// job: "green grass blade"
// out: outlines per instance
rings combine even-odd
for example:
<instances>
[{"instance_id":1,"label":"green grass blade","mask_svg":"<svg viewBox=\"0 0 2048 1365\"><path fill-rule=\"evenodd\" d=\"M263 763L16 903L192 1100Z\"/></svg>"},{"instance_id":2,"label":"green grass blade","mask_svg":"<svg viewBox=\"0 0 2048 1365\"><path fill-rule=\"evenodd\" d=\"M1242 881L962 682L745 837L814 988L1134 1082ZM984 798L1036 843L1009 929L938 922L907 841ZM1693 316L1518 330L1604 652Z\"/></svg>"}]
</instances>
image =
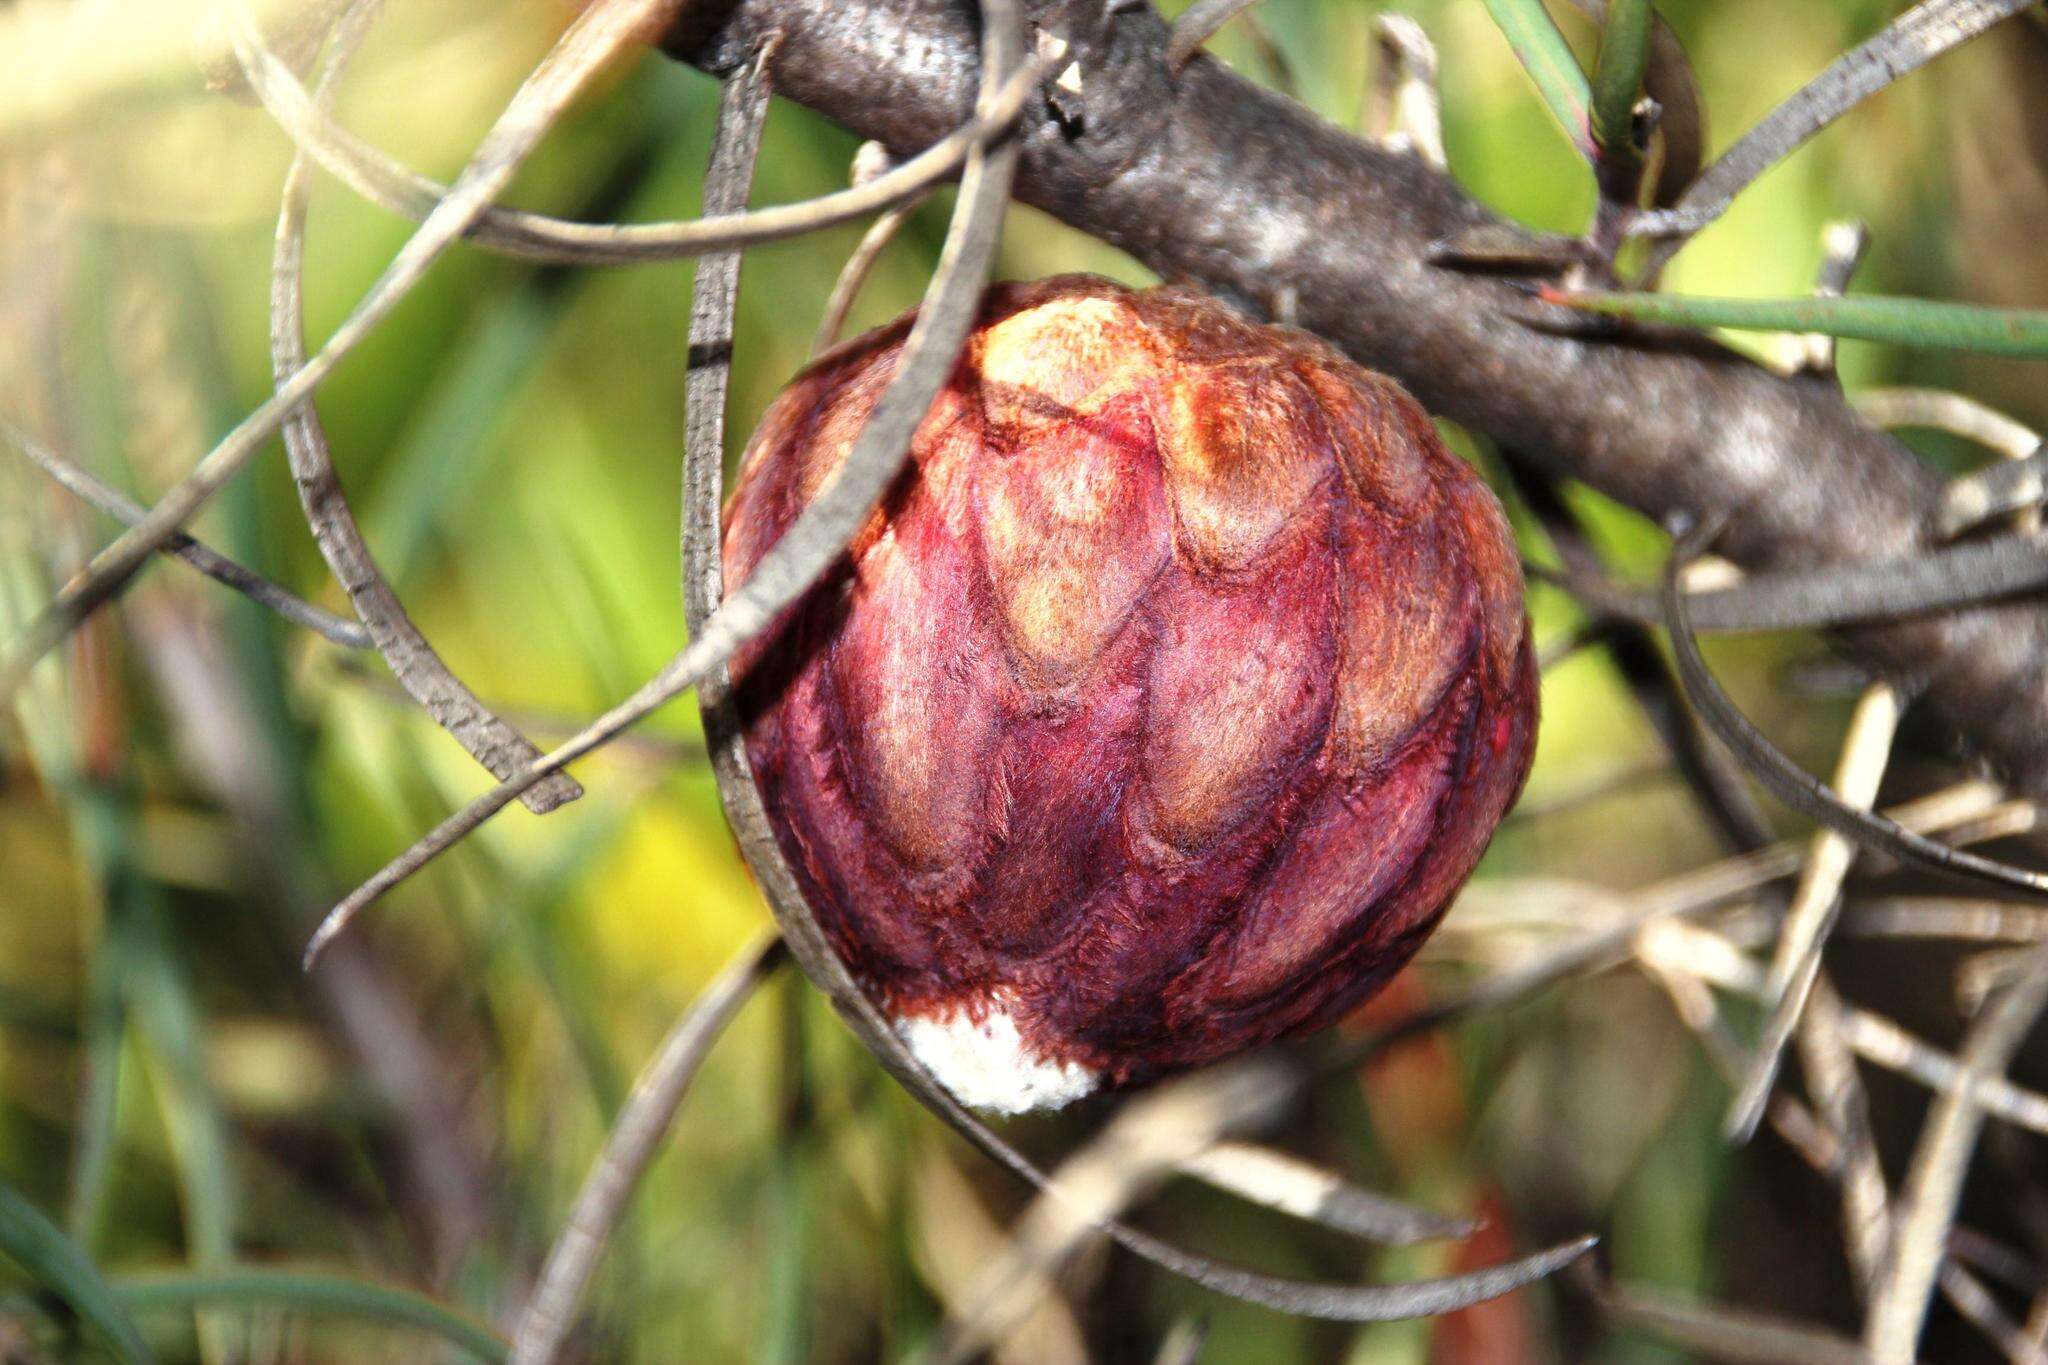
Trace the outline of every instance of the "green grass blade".
<instances>
[{"instance_id":1,"label":"green grass blade","mask_svg":"<svg viewBox=\"0 0 2048 1365\"><path fill-rule=\"evenodd\" d=\"M1590 88L1585 73L1540 0L1485 0L1487 9L1536 86L1544 102L1576 147L1590 155Z\"/></svg>"},{"instance_id":2,"label":"green grass blade","mask_svg":"<svg viewBox=\"0 0 2048 1365\"><path fill-rule=\"evenodd\" d=\"M146 1314L156 1312L269 1308L308 1315L341 1316L428 1333L482 1361L498 1365L509 1357L508 1345L487 1327L434 1300L411 1291L335 1274L251 1267L232 1267L209 1272L175 1272L130 1277L111 1284L99 1282L109 1308L117 1314ZM0 1300L0 1314L32 1306L24 1295ZM0 1185L0 1235L4 1235L6 1188Z\"/></svg>"},{"instance_id":3,"label":"green grass blade","mask_svg":"<svg viewBox=\"0 0 2048 1365\"><path fill-rule=\"evenodd\" d=\"M138 1330L89 1258L58 1226L4 1183L0 1183L0 1249L96 1330L116 1361L148 1365L153 1359Z\"/></svg>"},{"instance_id":4,"label":"green grass blade","mask_svg":"<svg viewBox=\"0 0 2048 1365\"><path fill-rule=\"evenodd\" d=\"M486 1362L503 1362L509 1357L506 1343L486 1327L430 1298L407 1290L342 1276L315 1272L242 1267L207 1273L178 1273L126 1279L113 1289L121 1303L134 1312L262 1305L312 1315L340 1315L415 1329L435 1336Z\"/></svg>"},{"instance_id":5,"label":"green grass blade","mask_svg":"<svg viewBox=\"0 0 2048 1365\"><path fill-rule=\"evenodd\" d=\"M2048 311L2004 309L1899 297L1857 296L1830 298L1748 299L1673 296L1656 294L1574 292L1545 289L1539 295L1546 301L1582 311L1677 326L1812 333L1920 348L1956 350L2023 359L2048 359Z\"/></svg>"},{"instance_id":6,"label":"green grass blade","mask_svg":"<svg viewBox=\"0 0 2048 1365\"><path fill-rule=\"evenodd\" d=\"M1610 0L1591 88L1590 119L1591 137L1603 156L1620 164L1634 165L1640 159L1633 132L1634 111L1647 69L1653 17L1650 0Z\"/></svg>"}]
</instances>

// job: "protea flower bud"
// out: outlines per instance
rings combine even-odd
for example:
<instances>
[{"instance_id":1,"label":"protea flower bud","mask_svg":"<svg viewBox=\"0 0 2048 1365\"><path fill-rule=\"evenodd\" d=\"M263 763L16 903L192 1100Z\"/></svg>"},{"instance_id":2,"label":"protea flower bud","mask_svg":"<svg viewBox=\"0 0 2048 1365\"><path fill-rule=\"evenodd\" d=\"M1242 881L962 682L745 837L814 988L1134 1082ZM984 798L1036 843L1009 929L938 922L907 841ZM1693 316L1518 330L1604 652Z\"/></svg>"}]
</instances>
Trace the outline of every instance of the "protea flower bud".
<instances>
[{"instance_id":1,"label":"protea flower bud","mask_svg":"<svg viewBox=\"0 0 2048 1365\"><path fill-rule=\"evenodd\" d=\"M1300 332L1255 325L1200 294L1065 277L991 290L957 372L916 435L910 471L827 579L738 662L747 750L778 837L823 927L853 972L935 1075L967 1104L1014 1113L1193 1067L1336 1020L1412 956L1472 868L1526 775L1535 735L1536 683L1516 554L1499 505L1402 390ZM741 582L839 463L895 370L908 318L835 349L784 391L755 435L732 504L724 553L729 581Z\"/></svg>"}]
</instances>

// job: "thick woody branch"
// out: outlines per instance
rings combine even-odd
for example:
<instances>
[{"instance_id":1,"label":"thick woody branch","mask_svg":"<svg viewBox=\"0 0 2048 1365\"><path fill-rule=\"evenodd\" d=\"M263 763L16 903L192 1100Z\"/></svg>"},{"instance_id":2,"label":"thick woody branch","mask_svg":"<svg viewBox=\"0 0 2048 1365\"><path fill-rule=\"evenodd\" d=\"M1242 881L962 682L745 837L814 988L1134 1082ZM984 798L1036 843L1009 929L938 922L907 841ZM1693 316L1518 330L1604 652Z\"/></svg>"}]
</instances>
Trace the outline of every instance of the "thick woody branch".
<instances>
[{"instance_id":1,"label":"thick woody branch","mask_svg":"<svg viewBox=\"0 0 2048 1365\"><path fill-rule=\"evenodd\" d=\"M1174 73L1164 57L1168 28L1144 0L1035 0L1025 7L1040 47L1059 39L1072 66L1025 108L1016 197L1125 250L1166 278L1198 282L1263 314L1284 296L1296 300L1298 322L1401 381L1433 409L1650 515L1729 516L1719 550L1751 569L1906 554L1927 543L1939 482L1905 447L1861 421L1831 384L1782 378L1719 347L1560 334L1523 325L1533 304L1506 282L1429 265L1430 243L1500 223L1447 177L1416 158L1368 144L1199 56ZM776 88L902 157L917 152L971 116L977 74L972 0L699 0L665 43L678 59L724 74L772 30L781 34ZM2048 793L2048 609L2011 603L1842 632L1850 652L1919 696L1976 752L2030 792Z\"/></svg>"}]
</instances>

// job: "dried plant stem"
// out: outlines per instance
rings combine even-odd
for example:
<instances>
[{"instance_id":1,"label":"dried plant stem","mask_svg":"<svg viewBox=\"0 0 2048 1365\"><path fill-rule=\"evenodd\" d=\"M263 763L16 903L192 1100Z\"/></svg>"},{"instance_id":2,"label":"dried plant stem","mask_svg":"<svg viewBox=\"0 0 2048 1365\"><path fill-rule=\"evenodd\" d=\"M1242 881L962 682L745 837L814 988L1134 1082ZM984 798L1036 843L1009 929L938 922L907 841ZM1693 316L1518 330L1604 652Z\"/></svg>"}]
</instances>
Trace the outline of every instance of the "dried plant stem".
<instances>
[{"instance_id":1,"label":"dried plant stem","mask_svg":"<svg viewBox=\"0 0 2048 1365\"><path fill-rule=\"evenodd\" d=\"M537 1285L513 1334L512 1365L545 1365L557 1359L579 1303L633 1191L657 1153L690 1086L723 1029L755 990L784 958L780 937L768 934L744 950L678 1019L636 1082L582 1188L567 1223L551 1249Z\"/></svg>"},{"instance_id":2,"label":"dried plant stem","mask_svg":"<svg viewBox=\"0 0 2048 1365\"><path fill-rule=\"evenodd\" d=\"M1669 212L1647 216L1634 227L1637 232L1665 237L1652 255L1651 273L1660 268L1691 236L1720 217L1738 194L1784 157L1854 106L1904 76L2031 5L2032 0L1923 0L1870 40L1849 51L1778 106L1706 169Z\"/></svg>"},{"instance_id":3,"label":"dried plant stem","mask_svg":"<svg viewBox=\"0 0 2048 1365\"><path fill-rule=\"evenodd\" d=\"M917 155L853 188L805 201L748 212L736 210L691 221L628 225L574 222L497 206L487 207L465 231L479 246L549 264L612 265L662 261L803 235L909 203L960 171L970 151L1003 138L1049 68L1037 60L1012 73L980 112ZM251 28L233 29L238 60L269 113L301 149L364 198L397 215L423 221L450 192L448 187L408 169L339 126Z\"/></svg>"},{"instance_id":4,"label":"dried plant stem","mask_svg":"<svg viewBox=\"0 0 2048 1365\"><path fill-rule=\"evenodd\" d=\"M1380 14L1374 20L1376 55L1375 73L1366 110L1366 132L1393 151L1413 153L1431 167L1442 170L1447 164L1442 135L1437 53L1427 34L1415 20L1399 14Z\"/></svg>"},{"instance_id":5,"label":"dried plant stem","mask_svg":"<svg viewBox=\"0 0 2048 1365\"><path fill-rule=\"evenodd\" d=\"M577 16L557 44L516 93L459 178L345 320L311 358L251 412L154 505L145 518L92 558L84 572L67 585L0 657L0 702L10 698L32 667L87 616L119 592L145 562L262 447L264 441L412 289L433 262L476 220L590 76L656 22L671 17L678 0L597 0ZM247 27L248 15L237 0L233 20Z\"/></svg>"},{"instance_id":6,"label":"dried plant stem","mask_svg":"<svg viewBox=\"0 0 2048 1365\"><path fill-rule=\"evenodd\" d=\"M1992 999L1973 1026L1961 1052L1958 1084L1942 1092L1923 1127L1893 1226L1888 1254L1866 1318L1865 1344L1879 1365L1907 1365L1912 1361L1974 1145L1986 1115L1975 1091L1983 1080L1999 1077L2048 1002L2048 946L2033 948L2021 978Z\"/></svg>"},{"instance_id":7,"label":"dried plant stem","mask_svg":"<svg viewBox=\"0 0 2048 1365\"><path fill-rule=\"evenodd\" d=\"M879 500L907 456L911 436L953 365L971 323L992 257L1016 157L1014 147L1000 146L988 152L971 151L953 225L896 375L844 461L746 581L703 619L687 647L634 693L549 754L533 761L436 827L336 905L306 949L309 963L361 910L455 844L532 785L585 755L724 667L738 648L768 626L839 554ZM715 536L704 553L716 563ZM813 964L799 952L808 972Z\"/></svg>"},{"instance_id":8,"label":"dried plant stem","mask_svg":"<svg viewBox=\"0 0 2048 1365\"><path fill-rule=\"evenodd\" d=\"M880 215L870 226L842 268L827 303L812 345L812 356L820 355L838 342L855 299L876 262L903 225L922 203L925 196L920 195Z\"/></svg>"},{"instance_id":9,"label":"dried plant stem","mask_svg":"<svg viewBox=\"0 0 2048 1365\"><path fill-rule=\"evenodd\" d=\"M201 573L242 594L294 624L306 627L344 649L372 649L372 637L362 624L327 612L181 531L167 542L163 552L179 559ZM61 487L131 527L142 520L148 510L6 420L0 418L0 437L11 443Z\"/></svg>"},{"instance_id":10,"label":"dried plant stem","mask_svg":"<svg viewBox=\"0 0 2048 1365\"><path fill-rule=\"evenodd\" d=\"M282 434L295 486L316 544L400 686L483 767L502 780L541 751L483 703L447 666L412 621L377 564L348 503L313 399L309 397L283 421ZM305 364L303 275L310 160L303 151L295 155L285 177L275 235L270 297L270 343L274 379L282 385ZM380 7L373 1L350 6L338 24L318 78L315 103L324 106L340 73ZM545 813L582 795L580 784L558 773L523 796L524 804L537 813Z\"/></svg>"},{"instance_id":11,"label":"dried plant stem","mask_svg":"<svg viewBox=\"0 0 2048 1365\"><path fill-rule=\"evenodd\" d=\"M1736 1142L1748 1140L1760 1119L1784 1049L1801 1017L1819 975L1822 952L1841 905L1841 888L1856 852L1856 844L1840 832L1825 829L1815 837L1786 914L1768 980L1768 1010L1758 1049L1738 1087L1723 1131ZM1902 712L1900 696L1888 683L1867 688L1853 715L1833 784L1842 801L1866 810L1874 804Z\"/></svg>"},{"instance_id":12,"label":"dried plant stem","mask_svg":"<svg viewBox=\"0 0 2048 1365\"><path fill-rule=\"evenodd\" d=\"M1469 1236L1479 1228L1476 1222L1420 1208L1359 1188L1334 1173L1274 1149L1243 1142L1220 1141L1178 1161L1179 1172L1263 1206L1339 1230L1364 1239L1394 1245Z\"/></svg>"}]
</instances>

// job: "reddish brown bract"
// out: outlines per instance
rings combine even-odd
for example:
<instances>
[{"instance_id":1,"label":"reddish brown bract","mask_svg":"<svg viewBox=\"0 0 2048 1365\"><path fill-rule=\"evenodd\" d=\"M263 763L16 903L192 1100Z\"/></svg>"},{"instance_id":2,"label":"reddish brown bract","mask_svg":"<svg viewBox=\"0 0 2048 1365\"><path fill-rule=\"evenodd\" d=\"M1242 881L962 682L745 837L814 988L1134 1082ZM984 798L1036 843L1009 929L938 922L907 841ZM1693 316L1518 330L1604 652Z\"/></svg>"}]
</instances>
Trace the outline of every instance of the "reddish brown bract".
<instances>
[{"instance_id":1,"label":"reddish brown bract","mask_svg":"<svg viewBox=\"0 0 2048 1365\"><path fill-rule=\"evenodd\" d=\"M780 841L825 931L868 990L956 1094L986 1108L1020 1110L1198 1065L1337 1019L1412 956L1476 861L1527 773L1537 699L1517 557L1497 502L1403 391L1300 332L1253 325L1206 296L1065 277L991 290L958 371L915 438L912 469L854 543L846 563L739 660L748 753ZM732 505L724 555L730 581L741 582L840 462L896 366L907 318L835 350L781 394L754 438Z\"/></svg>"}]
</instances>

